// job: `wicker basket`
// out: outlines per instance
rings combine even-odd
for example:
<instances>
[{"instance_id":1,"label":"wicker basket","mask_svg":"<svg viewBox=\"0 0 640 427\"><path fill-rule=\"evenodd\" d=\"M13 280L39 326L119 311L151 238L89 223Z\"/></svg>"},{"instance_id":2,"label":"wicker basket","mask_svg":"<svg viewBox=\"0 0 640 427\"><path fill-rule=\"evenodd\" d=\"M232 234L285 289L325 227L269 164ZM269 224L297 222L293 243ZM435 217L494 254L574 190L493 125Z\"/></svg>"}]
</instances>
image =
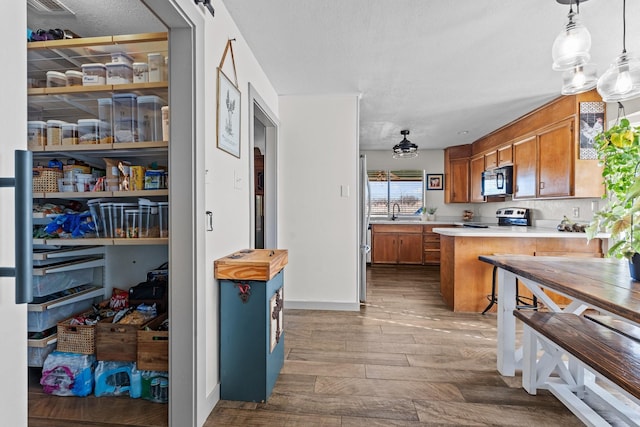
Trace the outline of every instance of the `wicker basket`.
<instances>
[{"instance_id":1,"label":"wicker basket","mask_svg":"<svg viewBox=\"0 0 640 427\"><path fill-rule=\"evenodd\" d=\"M33 192L58 192L58 179L63 178L63 173L61 170L52 168L36 167L38 168L33 168Z\"/></svg>"},{"instance_id":2,"label":"wicker basket","mask_svg":"<svg viewBox=\"0 0 640 427\"><path fill-rule=\"evenodd\" d=\"M95 354L96 349L95 330L95 325L71 325L70 323L72 319L67 319L57 324L58 337L57 344L57 351L85 354Z\"/></svg>"}]
</instances>

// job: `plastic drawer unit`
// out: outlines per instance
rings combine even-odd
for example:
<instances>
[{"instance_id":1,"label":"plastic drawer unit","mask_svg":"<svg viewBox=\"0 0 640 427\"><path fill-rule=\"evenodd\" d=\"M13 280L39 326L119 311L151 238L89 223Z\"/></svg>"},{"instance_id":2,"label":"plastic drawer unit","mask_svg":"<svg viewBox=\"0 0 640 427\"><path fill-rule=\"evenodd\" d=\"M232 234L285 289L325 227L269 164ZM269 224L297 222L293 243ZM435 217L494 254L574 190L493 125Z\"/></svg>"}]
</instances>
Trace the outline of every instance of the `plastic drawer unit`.
<instances>
[{"instance_id":1,"label":"plastic drawer unit","mask_svg":"<svg viewBox=\"0 0 640 427\"><path fill-rule=\"evenodd\" d=\"M215 261L215 274L220 283L220 393L221 399L258 402L264 402L270 396L284 362L283 295L283 269L287 262L288 255L286 250L252 250L246 249Z\"/></svg>"}]
</instances>

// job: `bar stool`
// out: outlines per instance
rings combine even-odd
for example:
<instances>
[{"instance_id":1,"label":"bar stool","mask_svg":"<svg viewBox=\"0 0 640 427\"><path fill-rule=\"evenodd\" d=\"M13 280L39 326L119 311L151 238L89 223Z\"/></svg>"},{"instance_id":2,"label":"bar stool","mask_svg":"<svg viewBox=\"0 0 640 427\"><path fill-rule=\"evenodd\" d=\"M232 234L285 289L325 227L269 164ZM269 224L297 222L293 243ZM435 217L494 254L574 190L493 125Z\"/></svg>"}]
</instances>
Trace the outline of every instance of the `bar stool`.
<instances>
[{"instance_id":1,"label":"bar stool","mask_svg":"<svg viewBox=\"0 0 640 427\"><path fill-rule=\"evenodd\" d=\"M533 296L532 298L520 296L518 288L518 282L516 279L516 309L530 309L537 310L538 306L537 297ZM488 305L481 314L484 315L493 305L497 303L496 284L497 266L494 266L492 272L492 282L491 295L486 296L490 301ZM530 302L524 301L526 300Z\"/></svg>"}]
</instances>

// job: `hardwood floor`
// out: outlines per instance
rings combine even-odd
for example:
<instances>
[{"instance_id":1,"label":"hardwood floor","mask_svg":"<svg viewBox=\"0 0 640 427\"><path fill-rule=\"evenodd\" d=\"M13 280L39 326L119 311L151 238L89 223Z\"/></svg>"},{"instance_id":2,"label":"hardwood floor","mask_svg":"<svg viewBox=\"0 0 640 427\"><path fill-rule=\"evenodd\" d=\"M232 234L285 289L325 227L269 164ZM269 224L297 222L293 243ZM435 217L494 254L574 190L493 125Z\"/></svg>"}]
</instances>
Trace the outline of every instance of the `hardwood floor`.
<instances>
[{"instance_id":1,"label":"hardwood floor","mask_svg":"<svg viewBox=\"0 0 640 427\"><path fill-rule=\"evenodd\" d=\"M369 269L368 303L358 312L285 310L285 364L270 398L264 403L220 401L207 419L205 426L342 426L347 427L463 425L474 426L578 426L583 424L548 392L543 391L537 396L529 396L520 386L520 377L504 378L495 371L496 315L465 314L453 313L446 309L439 296L439 273L437 267L376 267ZM29 425L34 427L125 426L167 426L167 406L128 398L73 398L44 395L36 383L29 388Z\"/></svg>"}]
</instances>

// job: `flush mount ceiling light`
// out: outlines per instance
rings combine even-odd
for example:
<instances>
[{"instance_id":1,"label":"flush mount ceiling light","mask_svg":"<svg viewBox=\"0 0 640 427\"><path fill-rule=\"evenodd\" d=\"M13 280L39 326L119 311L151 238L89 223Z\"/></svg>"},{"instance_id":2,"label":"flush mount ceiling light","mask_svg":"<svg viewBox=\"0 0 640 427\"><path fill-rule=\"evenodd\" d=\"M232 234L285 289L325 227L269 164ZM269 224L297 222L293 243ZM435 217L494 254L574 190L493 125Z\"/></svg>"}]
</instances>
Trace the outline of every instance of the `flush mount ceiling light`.
<instances>
[{"instance_id":1,"label":"flush mount ceiling light","mask_svg":"<svg viewBox=\"0 0 640 427\"><path fill-rule=\"evenodd\" d=\"M562 0L557 0L558 4L570 4L570 10L568 16L568 21L564 29L556 38L552 47L553 69L557 71L571 70L579 66L585 65L590 59L591 36L587 28L582 25L578 17L580 0ZM575 1L577 8L577 12L573 12L573 4ZM582 0L583 3L588 0Z\"/></svg>"},{"instance_id":2,"label":"flush mount ceiling light","mask_svg":"<svg viewBox=\"0 0 640 427\"><path fill-rule=\"evenodd\" d=\"M401 133L404 137L402 141L393 147L393 158L412 158L418 156L418 146L415 144L410 142L406 137L410 132L409 130L401 130L400 134Z\"/></svg>"},{"instance_id":3,"label":"flush mount ceiling light","mask_svg":"<svg viewBox=\"0 0 640 427\"><path fill-rule=\"evenodd\" d=\"M597 90L604 102L617 102L632 99L640 96L640 59L626 52L626 0L623 0L623 48L622 52L614 61L603 75L599 79L597 83Z\"/></svg>"}]
</instances>

